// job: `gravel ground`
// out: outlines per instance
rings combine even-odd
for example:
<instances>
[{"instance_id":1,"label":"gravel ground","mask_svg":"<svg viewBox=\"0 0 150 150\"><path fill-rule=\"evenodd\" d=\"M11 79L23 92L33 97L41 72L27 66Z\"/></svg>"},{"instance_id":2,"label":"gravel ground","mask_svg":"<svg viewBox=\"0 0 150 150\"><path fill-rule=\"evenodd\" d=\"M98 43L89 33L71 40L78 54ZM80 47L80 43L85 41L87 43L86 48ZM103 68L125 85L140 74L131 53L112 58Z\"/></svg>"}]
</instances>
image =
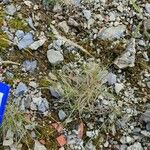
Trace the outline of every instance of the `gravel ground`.
<instances>
[{"instance_id":1,"label":"gravel ground","mask_svg":"<svg viewBox=\"0 0 150 150\"><path fill-rule=\"evenodd\" d=\"M36 150L150 150L150 49L150 4L149 0L88 0L64 0L63 2L59 0L0 0L0 81L11 85L11 91L3 124L0 130L1 135L0 140L0 149L21 150L33 149Z\"/></svg>"}]
</instances>

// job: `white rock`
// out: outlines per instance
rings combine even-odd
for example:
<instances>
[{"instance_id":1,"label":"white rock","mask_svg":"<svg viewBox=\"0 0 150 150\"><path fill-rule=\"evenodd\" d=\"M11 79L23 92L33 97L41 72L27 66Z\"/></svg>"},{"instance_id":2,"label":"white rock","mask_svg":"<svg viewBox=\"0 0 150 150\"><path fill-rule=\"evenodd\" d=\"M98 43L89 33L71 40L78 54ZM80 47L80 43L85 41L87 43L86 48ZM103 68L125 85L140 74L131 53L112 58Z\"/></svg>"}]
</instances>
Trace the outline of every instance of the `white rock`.
<instances>
[{"instance_id":1,"label":"white rock","mask_svg":"<svg viewBox=\"0 0 150 150\"><path fill-rule=\"evenodd\" d=\"M47 57L49 61L52 65L56 65L63 61L64 59L64 58L61 52L53 50L54 49L51 49L47 51Z\"/></svg>"},{"instance_id":2,"label":"white rock","mask_svg":"<svg viewBox=\"0 0 150 150\"><path fill-rule=\"evenodd\" d=\"M90 138L95 136L95 132L93 131L87 131L86 134L86 136L90 137Z\"/></svg>"},{"instance_id":3,"label":"white rock","mask_svg":"<svg viewBox=\"0 0 150 150\"><path fill-rule=\"evenodd\" d=\"M129 136L126 137L126 142L129 143L133 142L133 138L132 138Z\"/></svg>"},{"instance_id":4,"label":"white rock","mask_svg":"<svg viewBox=\"0 0 150 150\"><path fill-rule=\"evenodd\" d=\"M116 83L115 86L115 91L118 95L122 89L123 91L124 86L123 83Z\"/></svg>"},{"instance_id":5,"label":"white rock","mask_svg":"<svg viewBox=\"0 0 150 150\"><path fill-rule=\"evenodd\" d=\"M144 58L144 60L148 62L150 60L148 55L147 52L143 52L142 54Z\"/></svg>"},{"instance_id":6,"label":"white rock","mask_svg":"<svg viewBox=\"0 0 150 150\"><path fill-rule=\"evenodd\" d=\"M47 150L47 148L39 142L40 141L35 140L34 150Z\"/></svg>"},{"instance_id":7,"label":"white rock","mask_svg":"<svg viewBox=\"0 0 150 150\"><path fill-rule=\"evenodd\" d=\"M109 142L107 141L104 143L104 147L108 147L109 146Z\"/></svg>"},{"instance_id":8,"label":"white rock","mask_svg":"<svg viewBox=\"0 0 150 150\"><path fill-rule=\"evenodd\" d=\"M30 86L34 88L37 88L38 86L36 82L32 81L29 83L29 87Z\"/></svg>"},{"instance_id":9,"label":"white rock","mask_svg":"<svg viewBox=\"0 0 150 150\"><path fill-rule=\"evenodd\" d=\"M46 40L46 38L44 37L42 38L41 36L41 39L37 41L36 41L29 46L30 49L35 50L36 50L44 44Z\"/></svg>"},{"instance_id":10,"label":"white rock","mask_svg":"<svg viewBox=\"0 0 150 150\"><path fill-rule=\"evenodd\" d=\"M26 4L30 9L33 4L31 1L27 0L25 0L24 2L25 6Z\"/></svg>"},{"instance_id":11,"label":"white rock","mask_svg":"<svg viewBox=\"0 0 150 150\"><path fill-rule=\"evenodd\" d=\"M63 21L59 23L58 26L66 33L68 33L69 29L69 26L68 26L66 21Z\"/></svg>"},{"instance_id":12,"label":"white rock","mask_svg":"<svg viewBox=\"0 0 150 150\"><path fill-rule=\"evenodd\" d=\"M109 20L111 21L115 21L116 20L116 16L114 12L110 12L109 15Z\"/></svg>"},{"instance_id":13,"label":"white rock","mask_svg":"<svg viewBox=\"0 0 150 150\"><path fill-rule=\"evenodd\" d=\"M85 10L87 9L83 10L84 17L88 20L91 18L91 11L89 10Z\"/></svg>"},{"instance_id":14,"label":"white rock","mask_svg":"<svg viewBox=\"0 0 150 150\"><path fill-rule=\"evenodd\" d=\"M7 139L3 141L3 146L9 146L13 144L13 142L14 144L13 139Z\"/></svg>"},{"instance_id":15,"label":"white rock","mask_svg":"<svg viewBox=\"0 0 150 150\"><path fill-rule=\"evenodd\" d=\"M150 15L150 3L146 3L145 6L145 8L148 14L149 13Z\"/></svg>"},{"instance_id":16,"label":"white rock","mask_svg":"<svg viewBox=\"0 0 150 150\"><path fill-rule=\"evenodd\" d=\"M5 10L7 14L13 16L14 15L16 11L16 7L12 4L8 5L7 5Z\"/></svg>"},{"instance_id":17,"label":"white rock","mask_svg":"<svg viewBox=\"0 0 150 150\"><path fill-rule=\"evenodd\" d=\"M141 144L142 143L137 142L127 148L127 150L143 150L143 148Z\"/></svg>"},{"instance_id":18,"label":"white rock","mask_svg":"<svg viewBox=\"0 0 150 150\"><path fill-rule=\"evenodd\" d=\"M146 46L146 44L144 40L139 40L138 44L141 46Z\"/></svg>"},{"instance_id":19,"label":"white rock","mask_svg":"<svg viewBox=\"0 0 150 150\"><path fill-rule=\"evenodd\" d=\"M121 5L120 4L117 8L118 11L123 12L123 6Z\"/></svg>"}]
</instances>

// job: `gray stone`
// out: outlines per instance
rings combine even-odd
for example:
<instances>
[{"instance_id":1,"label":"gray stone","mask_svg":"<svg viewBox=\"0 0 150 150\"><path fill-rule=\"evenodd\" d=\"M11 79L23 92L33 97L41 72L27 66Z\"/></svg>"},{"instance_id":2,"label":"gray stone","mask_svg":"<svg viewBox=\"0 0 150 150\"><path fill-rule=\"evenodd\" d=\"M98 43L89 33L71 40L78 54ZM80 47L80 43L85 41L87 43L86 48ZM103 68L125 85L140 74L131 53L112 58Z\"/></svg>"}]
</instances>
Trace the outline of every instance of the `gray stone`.
<instances>
[{"instance_id":1,"label":"gray stone","mask_svg":"<svg viewBox=\"0 0 150 150\"><path fill-rule=\"evenodd\" d=\"M114 61L114 63L119 69L123 69L129 67L134 67L135 63L134 65L135 61L135 52L136 54L135 45L135 39L132 38L128 43L127 47L125 52Z\"/></svg>"},{"instance_id":2,"label":"gray stone","mask_svg":"<svg viewBox=\"0 0 150 150\"><path fill-rule=\"evenodd\" d=\"M150 123L149 121L146 125L146 130L149 131L150 131Z\"/></svg>"},{"instance_id":3,"label":"gray stone","mask_svg":"<svg viewBox=\"0 0 150 150\"><path fill-rule=\"evenodd\" d=\"M35 110L37 107L37 110L43 113L47 111L49 109L49 105L46 99L41 97L33 97L32 99L34 104L36 104L36 108L33 104L34 107L33 108L35 107Z\"/></svg>"},{"instance_id":4,"label":"gray stone","mask_svg":"<svg viewBox=\"0 0 150 150\"><path fill-rule=\"evenodd\" d=\"M29 86L36 89L38 86L36 82L32 81L30 83L29 81Z\"/></svg>"},{"instance_id":5,"label":"gray stone","mask_svg":"<svg viewBox=\"0 0 150 150\"><path fill-rule=\"evenodd\" d=\"M44 36L42 37L37 41L33 42L29 47L30 49L35 50L36 50L44 44L46 40L46 38Z\"/></svg>"},{"instance_id":6,"label":"gray stone","mask_svg":"<svg viewBox=\"0 0 150 150\"><path fill-rule=\"evenodd\" d=\"M123 37L124 33L126 30L126 26L124 25L119 25L115 27L111 27L103 29L104 30L99 33L99 38L104 39L102 40L110 39L108 40L117 39L121 39L119 38Z\"/></svg>"},{"instance_id":7,"label":"gray stone","mask_svg":"<svg viewBox=\"0 0 150 150\"><path fill-rule=\"evenodd\" d=\"M61 98L61 95L58 90L52 87L48 88L50 89L50 92L53 97L58 99Z\"/></svg>"},{"instance_id":8,"label":"gray stone","mask_svg":"<svg viewBox=\"0 0 150 150\"><path fill-rule=\"evenodd\" d=\"M15 95L17 96L22 95L28 91L28 89L26 85L24 83L20 82L15 90Z\"/></svg>"},{"instance_id":9,"label":"gray stone","mask_svg":"<svg viewBox=\"0 0 150 150\"><path fill-rule=\"evenodd\" d=\"M149 13L150 15L150 3L146 3L145 6L145 8L148 14Z\"/></svg>"},{"instance_id":10,"label":"gray stone","mask_svg":"<svg viewBox=\"0 0 150 150\"><path fill-rule=\"evenodd\" d=\"M138 44L141 46L144 46L142 47L146 46L146 44L144 40L139 40Z\"/></svg>"},{"instance_id":11,"label":"gray stone","mask_svg":"<svg viewBox=\"0 0 150 150\"><path fill-rule=\"evenodd\" d=\"M144 22L144 29L146 33L147 31L147 34L149 29L150 31L150 19L146 19Z\"/></svg>"},{"instance_id":12,"label":"gray stone","mask_svg":"<svg viewBox=\"0 0 150 150\"><path fill-rule=\"evenodd\" d=\"M27 18L27 21L29 25L32 29L36 30L36 29L33 24L33 21L31 17Z\"/></svg>"},{"instance_id":13,"label":"gray stone","mask_svg":"<svg viewBox=\"0 0 150 150\"><path fill-rule=\"evenodd\" d=\"M21 40L24 36L24 32L21 30L17 30L15 34L17 36L18 40Z\"/></svg>"},{"instance_id":14,"label":"gray stone","mask_svg":"<svg viewBox=\"0 0 150 150\"><path fill-rule=\"evenodd\" d=\"M84 17L88 20L91 18L91 10L88 10L84 9L83 12Z\"/></svg>"},{"instance_id":15,"label":"gray stone","mask_svg":"<svg viewBox=\"0 0 150 150\"><path fill-rule=\"evenodd\" d=\"M122 5L119 5L117 8L118 11L123 12L123 10L124 10Z\"/></svg>"},{"instance_id":16,"label":"gray stone","mask_svg":"<svg viewBox=\"0 0 150 150\"><path fill-rule=\"evenodd\" d=\"M62 48L60 47L65 43L60 39L56 40L53 41L53 46L56 50L61 51Z\"/></svg>"},{"instance_id":17,"label":"gray stone","mask_svg":"<svg viewBox=\"0 0 150 150\"><path fill-rule=\"evenodd\" d=\"M116 20L116 16L114 12L110 12L109 15L109 21L115 21Z\"/></svg>"},{"instance_id":18,"label":"gray stone","mask_svg":"<svg viewBox=\"0 0 150 150\"><path fill-rule=\"evenodd\" d=\"M14 138L14 133L9 129L8 129L5 139L3 142L3 146L9 146L13 144L14 143L13 136Z\"/></svg>"},{"instance_id":19,"label":"gray stone","mask_svg":"<svg viewBox=\"0 0 150 150\"><path fill-rule=\"evenodd\" d=\"M47 150L47 148L39 142L40 141L35 140L34 150Z\"/></svg>"},{"instance_id":20,"label":"gray stone","mask_svg":"<svg viewBox=\"0 0 150 150\"><path fill-rule=\"evenodd\" d=\"M60 51L56 51L52 49L51 49L47 51L47 57L49 61L52 65L56 65L63 61L64 59L64 58L61 52Z\"/></svg>"},{"instance_id":21,"label":"gray stone","mask_svg":"<svg viewBox=\"0 0 150 150\"><path fill-rule=\"evenodd\" d=\"M85 146L85 150L96 150L96 146L91 142L93 141L91 141L87 142L87 144Z\"/></svg>"},{"instance_id":22,"label":"gray stone","mask_svg":"<svg viewBox=\"0 0 150 150\"><path fill-rule=\"evenodd\" d=\"M145 123L149 123L150 121L150 110L148 108L144 114L143 113L142 119Z\"/></svg>"},{"instance_id":23,"label":"gray stone","mask_svg":"<svg viewBox=\"0 0 150 150\"><path fill-rule=\"evenodd\" d=\"M144 60L148 62L150 60L148 55L147 52L143 52L142 54L144 58Z\"/></svg>"},{"instance_id":24,"label":"gray stone","mask_svg":"<svg viewBox=\"0 0 150 150\"><path fill-rule=\"evenodd\" d=\"M141 144L142 143L136 142L135 143L127 148L127 150L143 150L143 148Z\"/></svg>"},{"instance_id":25,"label":"gray stone","mask_svg":"<svg viewBox=\"0 0 150 150\"><path fill-rule=\"evenodd\" d=\"M69 26L68 26L66 21L63 21L59 23L58 26L66 33L68 33L69 29Z\"/></svg>"},{"instance_id":26,"label":"gray stone","mask_svg":"<svg viewBox=\"0 0 150 150\"><path fill-rule=\"evenodd\" d=\"M8 71L6 71L6 74L7 78L11 79L12 77L13 79L14 75L12 72Z\"/></svg>"},{"instance_id":27,"label":"gray stone","mask_svg":"<svg viewBox=\"0 0 150 150\"><path fill-rule=\"evenodd\" d=\"M124 145L121 145L119 150L127 150L127 145L123 144Z\"/></svg>"},{"instance_id":28,"label":"gray stone","mask_svg":"<svg viewBox=\"0 0 150 150\"><path fill-rule=\"evenodd\" d=\"M25 60L23 63L22 67L24 68L21 68L25 71L32 72L34 72L37 66L37 61L35 60L36 61Z\"/></svg>"},{"instance_id":29,"label":"gray stone","mask_svg":"<svg viewBox=\"0 0 150 150\"><path fill-rule=\"evenodd\" d=\"M38 111L42 112L43 114L47 109L47 107L46 107L44 102L40 102L42 103L38 106Z\"/></svg>"},{"instance_id":30,"label":"gray stone","mask_svg":"<svg viewBox=\"0 0 150 150\"><path fill-rule=\"evenodd\" d=\"M133 130L134 135L135 134L139 134L141 131L141 129L137 127L136 126Z\"/></svg>"},{"instance_id":31,"label":"gray stone","mask_svg":"<svg viewBox=\"0 0 150 150\"><path fill-rule=\"evenodd\" d=\"M57 13L61 13L62 12L62 8L60 4L58 3L54 6L53 11L53 12Z\"/></svg>"},{"instance_id":32,"label":"gray stone","mask_svg":"<svg viewBox=\"0 0 150 150\"><path fill-rule=\"evenodd\" d=\"M79 25L73 18L69 17L68 23L70 26L74 26L75 27L79 26Z\"/></svg>"},{"instance_id":33,"label":"gray stone","mask_svg":"<svg viewBox=\"0 0 150 150\"><path fill-rule=\"evenodd\" d=\"M1 0L0 3L2 1L4 5L5 4L7 4L11 1L10 0Z\"/></svg>"},{"instance_id":34,"label":"gray stone","mask_svg":"<svg viewBox=\"0 0 150 150\"><path fill-rule=\"evenodd\" d=\"M33 35L30 33L28 33L19 41L18 46L18 47L20 50L26 48L34 42L33 39Z\"/></svg>"},{"instance_id":35,"label":"gray stone","mask_svg":"<svg viewBox=\"0 0 150 150\"><path fill-rule=\"evenodd\" d=\"M147 87L150 88L150 82L147 82Z\"/></svg>"},{"instance_id":36,"label":"gray stone","mask_svg":"<svg viewBox=\"0 0 150 150\"><path fill-rule=\"evenodd\" d=\"M30 109L36 111L37 109L37 107L35 103L33 102L31 102L30 105Z\"/></svg>"},{"instance_id":37,"label":"gray stone","mask_svg":"<svg viewBox=\"0 0 150 150\"><path fill-rule=\"evenodd\" d=\"M80 6L81 0L73 0L73 1L76 6Z\"/></svg>"},{"instance_id":38,"label":"gray stone","mask_svg":"<svg viewBox=\"0 0 150 150\"><path fill-rule=\"evenodd\" d=\"M59 110L59 111L58 115L60 120L64 120L65 119L67 115L66 114L63 110Z\"/></svg>"},{"instance_id":39,"label":"gray stone","mask_svg":"<svg viewBox=\"0 0 150 150\"><path fill-rule=\"evenodd\" d=\"M5 10L7 14L13 16L14 15L16 11L16 7L12 4L8 5L7 5Z\"/></svg>"},{"instance_id":40,"label":"gray stone","mask_svg":"<svg viewBox=\"0 0 150 150\"><path fill-rule=\"evenodd\" d=\"M109 85L111 85L115 84L117 79L116 80L117 76L115 74L111 73L109 73L107 77L107 81Z\"/></svg>"}]
</instances>

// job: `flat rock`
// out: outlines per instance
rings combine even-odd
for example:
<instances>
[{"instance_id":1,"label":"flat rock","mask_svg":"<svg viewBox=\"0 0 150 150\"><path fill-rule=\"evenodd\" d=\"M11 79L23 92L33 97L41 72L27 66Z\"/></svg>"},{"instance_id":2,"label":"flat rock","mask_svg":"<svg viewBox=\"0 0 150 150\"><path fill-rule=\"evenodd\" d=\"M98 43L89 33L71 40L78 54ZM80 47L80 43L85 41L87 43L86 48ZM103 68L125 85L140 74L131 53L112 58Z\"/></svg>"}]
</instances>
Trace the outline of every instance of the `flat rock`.
<instances>
[{"instance_id":1,"label":"flat rock","mask_svg":"<svg viewBox=\"0 0 150 150\"><path fill-rule=\"evenodd\" d=\"M104 28L99 34L99 38L104 39L102 40L106 40L109 39L107 40L117 39L121 39L119 38L123 37L124 33L126 30L126 26L124 25L119 25L115 27Z\"/></svg>"},{"instance_id":2,"label":"flat rock","mask_svg":"<svg viewBox=\"0 0 150 150\"><path fill-rule=\"evenodd\" d=\"M45 43L46 39L44 36L43 38L42 38L39 40L32 43L29 47L30 49L35 50L36 50L40 47Z\"/></svg>"},{"instance_id":3,"label":"flat rock","mask_svg":"<svg viewBox=\"0 0 150 150\"><path fill-rule=\"evenodd\" d=\"M56 51L52 49L51 49L47 51L47 57L49 61L52 65L56 65L63 61L64 59L63 55L60 51Z\"/></svg>"},{"instance_id":4,"label":"flat rock","mask_svg":"<svg viewBox=\"0 0 150 150\"><path fill-rule=\"evenodd\" d=\"M127 148L127 150L143 150L143 148L141 144L142 143L137 142Z\"/></svg>"},{"instance_id":5,"label":"flat rock","mask_svg":"<svg viewBox=\"0 0 150 150\"><path fill-rule=\"evenodd\" d=\"M26 48L34 42L33 39L33 35L30 33L28 33L25 35L24 36L20 41L19 40L18 47L20 50Z\"/></svg>"},{"instance_id":6,"label":"flat rock","mask_svg":"<svg viewBox=\"0 0 150 150\"><path fill-rule=\"evenodd\" d=\"M37 66L37 61L35 60L36 61L25 60L22 65L22 69L25 71L32 72L34 72Z\"/></svg>"}]
</instances>

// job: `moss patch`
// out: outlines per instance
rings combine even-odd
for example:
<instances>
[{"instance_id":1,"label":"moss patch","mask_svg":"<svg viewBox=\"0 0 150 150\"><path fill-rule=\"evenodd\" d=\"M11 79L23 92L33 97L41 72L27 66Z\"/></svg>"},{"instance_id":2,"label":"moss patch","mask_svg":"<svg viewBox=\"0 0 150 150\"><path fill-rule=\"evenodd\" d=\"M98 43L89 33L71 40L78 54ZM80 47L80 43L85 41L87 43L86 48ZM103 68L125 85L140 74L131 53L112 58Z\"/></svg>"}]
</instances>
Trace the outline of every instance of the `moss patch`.
<instances>
[{"instance_id":1,"label":"moss patch","mask_svg":"<svg viewBox=\"0 0 150 150\"><path fill-rule=\"evenodd\" d=\"M8 25L12 28L17 30L21 30L28 31L29 29L29 28L25 23L24 21L18 18L12 18L14 19L10 19L8 23Z\"/></svg>"},{"instance_id":2,"label":"moss patch","mask_svg":"<svg viewBox=\"0 0 150 150\"><path fill-rule=\"evenodd\" d=\"M6 33L0 32L0 51L1 53L4 49L9 47L9 42L8 37Z\"/></svg>"}]
</instances>

